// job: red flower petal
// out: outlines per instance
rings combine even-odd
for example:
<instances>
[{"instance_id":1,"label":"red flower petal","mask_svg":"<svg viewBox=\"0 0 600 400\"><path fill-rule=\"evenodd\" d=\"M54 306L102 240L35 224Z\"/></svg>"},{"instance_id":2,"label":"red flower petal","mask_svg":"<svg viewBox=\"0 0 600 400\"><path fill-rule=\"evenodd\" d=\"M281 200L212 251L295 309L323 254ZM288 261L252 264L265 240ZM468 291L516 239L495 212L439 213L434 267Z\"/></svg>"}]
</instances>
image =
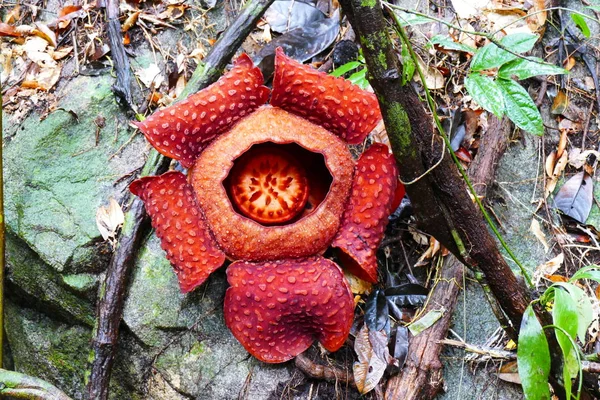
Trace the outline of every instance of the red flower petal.
<instances>
[{"instance_id":1,"label":"red flower petal","mask_svg":"<svg viewBox=\"0 0 600 400\"><path fill-rule=\"evenodd\" d=\"M227 271L228 280L231 286L226 293L224 312L226 323L234 335L251 354L262 361L272 363L284 362L305 351L315 339L320 341L327 350L335 351L343 345L349 333L353 319L354 307L353 296L340 268L331 261L318 256L312 258L256 263L238 261L230 265Z\"/></svg>"},{"instance_id":2,"label":"red flower petal","mask_svg":"<svg viewBox=\"0 0 600 400\"><path fill-rule=\"evenodd\" d=\"M131 192L142 199L158 236L161 240L161 247L166 251L168 259L171 263L177 275L182 293L187 293L203 283L211 273L220 267L225 262L225 255L217 246L205 223L193 196L191 187L182 173L172 171L159 176L141 178L133 182L130 186Z\"/></svg>"},{"instance_id":3,"label":"red flower petal","mask_svg":"<svg viewBox=\"0 0 600 400\"><path fill-rule=\"evenodd\" d=\"M188 167L192 166L199 153L218 135L226 130L238 120L267 102L270 90L262 85L264 82L262 74L246 54L242 54L235 62L233 68L216 82L203 90L172 106L156 112L143 121L136 124L153 146L163 155L179 160L183 166Z\"/></svg>"},{"instance_id":4,"label":"red flower petal","mask_svg":"<svg viewBox=\"0 0 600 400\"><path fill-rule=\"evenodd\" d=\"M347 80L331 76L299 63L286 56L281 48L277 48L276 55L271 104L282 108L320 125L341 137L348 143L355 144L361 143L367 135L374 129L381 117L378 103L375 95L361 89Z\"/></svg>"},{"instance_id":5,"label":"red flower petal","mask_svg":"<svg viewBox=\"0 0 600 400\"><path fill-rule=\"evenodd\" d=\"M355 275L364 280L375 283L378 279L376 253L378 247L381 242L395 198L402 194L403 190L397 190L397 169L395 160L386 145L376 143L363 153L358 162L354 178L350 203L344 214L341 227L332 245L341 250L340 255L343 265Z\"/></svg>"}]
</instances>

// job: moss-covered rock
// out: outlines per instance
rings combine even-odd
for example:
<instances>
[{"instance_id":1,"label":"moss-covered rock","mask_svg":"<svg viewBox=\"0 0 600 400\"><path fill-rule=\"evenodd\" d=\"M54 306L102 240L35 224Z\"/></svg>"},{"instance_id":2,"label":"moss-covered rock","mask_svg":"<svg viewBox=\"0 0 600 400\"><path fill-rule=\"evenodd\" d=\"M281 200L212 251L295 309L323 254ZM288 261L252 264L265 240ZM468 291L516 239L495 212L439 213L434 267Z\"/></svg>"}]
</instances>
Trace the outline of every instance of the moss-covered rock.
<instances>
[{"instance_id":1,"label":"moss-covered rock","mask_svg":"<svg viewBox=\"0 0 600 400\"><path fill-rule=\"evenodd\" d=\"M121 198L126 182L115 183L144 163L143 150L146 146L141 137L128 146L120 153L113 157L121 145L127 142L131 134L126 117L116 104L111 89L112 78L107 75L98 77L81 76L74 78L60 98L57 109L41 121L39 114L33 113L19 125L7 125L3 131L6 144L4 149L6 210L7 228L24 241L49 265L61 272L71 273L100 271L104 269L110 249L101 238L95 222L96 209L111 196ZM104 128L98 128L94 122L99 117L104 119ZM99 132L99 144L95 145L97 128Z\"/></svg>"}]
</instances>

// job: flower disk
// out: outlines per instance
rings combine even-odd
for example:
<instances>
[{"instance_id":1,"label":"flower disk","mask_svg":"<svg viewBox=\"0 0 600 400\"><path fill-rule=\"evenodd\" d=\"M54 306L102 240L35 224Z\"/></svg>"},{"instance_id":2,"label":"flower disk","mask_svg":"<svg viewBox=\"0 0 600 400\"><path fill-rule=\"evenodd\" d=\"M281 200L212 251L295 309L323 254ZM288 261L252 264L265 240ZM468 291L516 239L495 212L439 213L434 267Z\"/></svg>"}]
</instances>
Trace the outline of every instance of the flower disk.
<instances>
[{"instance_id":1,"label":"flower disk","mask_svg":"<svg viewBox=\"0 0 600 400\"><path fill-rule=\"evenodd\" d=\"M262 86L264 82L262 74L246 54L242 54L235 62L233 68L216 82L203 90L174 105L154 113L145 120L136 124L150 142L161 154L180 161L183 166L187 168L191 167L199 154L216 136L225 131L241 118L267 102L270 92L268 88Z\"/></svg>"},{"instance_id":2,"label":"flower disk","mask_svg":"<svg viewBox=\"0 0 600 400\"><path fill-rule=\"evenodd\" d=\"M366 91L344 79L331 76L299 63L286 56L281 48L277 48L271 105L280 107L322 126L340 137L350 144L360 144L375 127L381 118L379 106L375 95Z\"/></svg>"},{"instance_id":3,"label":"flower disk","mask_svg":"<svg viewBox=\"0 0 600 400\"><path fill-rule=\"evenodd\" d=\"M364 280L375 283L378 279L376 253L383 236L393 204L398 202L397 198L403 196L404 190L397 190L398 183L397 178L398 173L395 160L386 145L376 143L363 153L358 162L349 204L344 214L341 227L332 245L341 250L340 256L343 265L355 275Z\"/></svg>"},{"instance_id":4,"label":"flower disk","mask_svg":"<svg viewBox=\"0 0 600 400\"><path fill-rule=\"evenodd\" d=\"M242 213L254 220L267 225L286 222L292 219L303 211L309 196L308 180L303 167L290 152L272 147L245 153L231 171L231 183L233 200Z\"/></svg>"},{"instance_id":5,"label":"flower disk","mask_svg":"<svg viewBox=\"0 0 600 400\"><path fill-rule=\"evenodd\" d=\"M161 247L166 251L168 259L174 267L182 293L189 292L204 282L212 272L219 268L225 262L225 255L217 246L206 226L194 199L191 186L187 184L186 177L178 172L169 172L160 176L142 178L135 181L130 185L131 192L141 198L151 219L157 235L161 240Z\"/></svg>"},{"instance_id":6,"label":"flower disk","mask_svg":"<svg viewBox=\"0 0 600 400\"><path fill-rule=\"evenodd\" d=\"M343 345L349 333L353 321L354 307L353 296L340 268L331 261L319 256L306 259L255 263L238 261L229 266L227 273L228 281L231 286L226 293L224 309L226 324L241 344L254 356L264 362L277 363L286 361L305 351L316 339L329 351L335 351Z\"/></svg>"}]
</instances>

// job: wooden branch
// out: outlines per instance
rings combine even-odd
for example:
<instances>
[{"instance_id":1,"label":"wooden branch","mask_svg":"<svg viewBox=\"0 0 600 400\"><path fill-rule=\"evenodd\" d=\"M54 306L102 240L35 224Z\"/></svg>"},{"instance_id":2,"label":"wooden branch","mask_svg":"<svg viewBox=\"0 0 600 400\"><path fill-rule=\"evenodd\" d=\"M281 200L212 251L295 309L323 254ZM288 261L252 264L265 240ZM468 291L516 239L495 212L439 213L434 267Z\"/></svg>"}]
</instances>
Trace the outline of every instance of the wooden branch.
<instances>
[{"instance_id":1,"label":"wooden branch","mask_svg":"<svg viewBox=\"0 0 600 400\"><path fill-rule=\"evenodd\" d=\"M378 97L385 125L395 157L400 167L400 177L405 182L412 182L405 187L411 199L420 228L431 234L455 255L463 263L473 268L480 268L485 275L491 290L514 327L519 327L523 313L529 302L527 292L519 283L499 251L483 220L482 214L469 197L465 184L445 148L442 138L434 132L430 117L425 110L412 86L401 84L401 67L387 32L380 3L376 0L341 0L344 10L359 18L351 18L354 30L360 39L369 72L369 81ZM439 163L430 173L425 172Z\"/></svg>"},{"instance_id":2,"label":"wooden branch","mask_svg":"<svg viewBox=\"0 0 600 400\"><path fill-rule=\"evenodd\" d=\"M354 380L353 372L340 369L333 366L327 366L321 365L311 360L303 353L295 357L295 366L305 374L312 378L324 380L331 382L342 382L356 388Z\"/></svg>"},{"instance_id":3,"label":"wooden branch","mask_svg":"<svg viewBox=\"0 0 600 400\"><path fill-rule=\"evenodd\" d=\"M107 31L109 42L109 46L113 63L113 67L116 74L116 83L111 87L118 100L129 110L134 110L131 92L131 71L129 61L126 54L121 33L121 25L119 21L119 0L107 0L106 7Z\"/></svg>"},{"instance_id":4,"label":"wooden branch","mask_svg":"<svg viewBox=\"0 0 600 400\"><path fill-rule=\"evenodd\" d=\"M134 262L141 236L142 227L146 219L143 203L137 198L132 198L120 238L107 270L106 277L100 289L100 296L97 307L97 324L92 342L92 358L87 397L91 400L104 400L108 398L108 388L114 356L116 350L128 273ZM266 10L273 0L256 0L249 2L232 24L223 34L194 74L195 78L186 86L187 94L193 93L209 85L217 79L244 39L254 27L257 21ZM159 174L167 169L170 161L152 149L141 173L142 176ZM182 95L180 100L188 96ZM237 37L234 41L233 36Z\"/></svg>"},{"instance_id":5,"label":"wooden branch","mask_svg":"<svg viewBox=\"0 0 600 400\"><path fill-rule=\"evenodd\" d=\"M0 369L0 397L9 396L12 398L34 400L72 400L66 394L46 381L17 372Z\"/></svg>"}]
</instances>

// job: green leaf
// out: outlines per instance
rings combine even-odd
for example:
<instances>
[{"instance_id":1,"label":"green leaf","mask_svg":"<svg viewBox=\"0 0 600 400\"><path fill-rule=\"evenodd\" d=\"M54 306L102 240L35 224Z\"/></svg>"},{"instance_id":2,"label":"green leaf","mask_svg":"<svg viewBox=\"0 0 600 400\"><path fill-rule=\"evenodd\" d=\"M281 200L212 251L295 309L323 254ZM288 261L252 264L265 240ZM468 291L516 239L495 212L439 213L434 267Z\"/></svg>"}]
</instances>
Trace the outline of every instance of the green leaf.
<instances>
[{"instance_id":1,"label":"green leaf","mask_svg":"<svg viewBox=\"0 0 600 400\"><path fill-rule=\"evenodd\" d=\"M433 22L435 21L430 18L398 10L394 10L394 12L398 18L402 26L412 26Z\"/></svg>"},{"instance_id":2,"label":"green leaf","mask_svg":"<svg viewBox=\"0 0 600 400\"><path fill-rule=\"evenodd\" d=\"M541 325L538 320L533 310L530 304L525 311L520 327L517 354L518 371L524 393L527 400L550 400L550 393L548 383L551 362L548 344Z\"/></svg>"},{"instance_id":3,"label":"green leaf","mask_svg":"<svg viewBox=\"0 0 600 400\"><path fill-rule=\"evenodd\" d=\"M585 343L585 339L587 331L594 318L592 302L586 293L581 289L573 284L559 282L554 285L565 288L570 294L576 307L578 315L577 328L577 335L582 343Z\"/></svg>"},{"instance_id":4,"label":"green leaf","mask_svg":"<svg viewBox=\"0 0 600 400\"><path fill-rule=\"evenodd\" d=\"M498 72L498 76L506 79L510 79L514 76L519 80L521 80L540 75L545 75L566 74L569 72L565 69L545 62L540 58L536 58L524 59L518 58L501 66Z\"/></svg>"},{"instance_id":5,"label":"green leaf","mask_svg":"<svg viewBox=\"0 0 600 400\"><path fill-rule=\"evenodd\" d=\"M403 86L412 79L416 68L416 66L414 61L410 54L408 47L403 40L401 49L402 65L402 84Z\"/></svg>"},{"instance_id":6,"label":"green leaf","mask_svg":"<svg viewBox=\"0 0 600 400\"><path fill-rule=\"evenodd\" d=\"M542 135L544 131L543 124L540 113L533 101L525 89L515 81L504 79L497 79L497 83L501 90L503 95L505 111L506 115L520 128L528 132L538 135Z\"/></svg>"},{"instance_id":7,"label":"green leaf","mask_svg":"<svg viewBox=\"0 0 600 400\"><path fill-rule=\"evenodd\" d=\"M477 71L495 68L504 64L517 58L517 56L497 46L496 44L490 43L477 51L474 56L470 64L472 71ZM515 53L523 53L529 51L534 45L538 39L537 35L525 33L515 33L504 37L499 41L503 46Z\"/></svg>"},{"instance_id":8,"label":"green leaf","mask_svg":"<svg viewBox=\"0 0 600 400\"><path fill-rule=\"evenodd\" d=\"M460 43L453 41L450 37L443 35L436 35L430 39L431 44L436 44L444 49L461 51L464 52L473 53L477 50L470 46Z\"/></svg>"},{"instance_id":9,"label":"green leaf","mask_svg":"<svg viewBox=\"0 0 600 400\"><path fill-rule=\"evenodd\" d=\"M367 68L364 68L360 70L351 75L348 79L352 83L357 85L363 89L367 89L370 85L366 77Z\"/></svg>"},{"instance_id":10,"label":"green leaf","mask_svg":"<svg viewBox=\"0 0 600 400\"><path fill-rule=\"evenodd\" d=\"M600 282L600 266L596 265L592 265L579 269L569 280L569 282L573 282L577 280L584 279L591 279Z\"/></svg>"},{"instance_id":11,"label":"green leaf","mask_svg":"<svg viewBox=\"0 0 600 400\"><path fill-rule=\"evenodd\" d=\"M443 308L438 310L432 310L416 321L412 322L408 327L413 336L417 335L434 324L438 320L444 315L445 309Z\"/></svg>"},{"instance_id":12,"label":"green leaf","mask_svg":"<svg viewBox=\"0 0 600 400\"><path fill-rule=\"evenodd\" d=\"M538 35L527 33L516 33L505 36L500 40L501 44L512 51L519 54L527 52L531 50L537 41L539 37Z\"/></svg>"},{"instance_id":13,"label":"green leaf","mask_svg":"<svg viewBox=\"0 0 600 400\"><path fill-rule=\"evenodd\" d=\"M465 79L465 87L476 103L485 109L491 112L499 118L501 118L504 113L505 107L502 92L496 81L489 77L476 73L471 73Z\"/></svg>"},{"instance_id":14,"label":"green leaf","mask_svg":"<svg viewBox=\"0 0 600 400\"><path fill-rule=\"evenodd\" d=\"M330 75L337 77L343 76L343 75L352 70L357 68L363 64L358 61L352 61L340 66L331 72Z\"/></svg>"},{"instance_id":15,"label":"green leaf","mask_svg":"<svg viewBox=\"0 0 600 400\"><path fill-rule=\"evenodd\" d=\"M586 22L584 17L582 15L574 13L571 13L571 17L572 19L579 28L584 36L589 39L591 33L589 28Z\"/></svg>"},{"instance_id":16,"label":"green leaf","mask_svg":"<svg viewBox=\"0 0 600 400\"><path fill-rule=\"evenodd\" d=\"M577 308L574 300L569 292L557 286L554 292L554 305L552 314L554 325L558 326L568 333L571 339L576 340L578 319ZM564 362L563 368L564 384L566 390L568 400L570 397L571 379L577 376L579 370L579 366L576 351L573 347L571 341L563 331L555 330L556 337L563 354Z\"/></svg>"}]
</instances>

